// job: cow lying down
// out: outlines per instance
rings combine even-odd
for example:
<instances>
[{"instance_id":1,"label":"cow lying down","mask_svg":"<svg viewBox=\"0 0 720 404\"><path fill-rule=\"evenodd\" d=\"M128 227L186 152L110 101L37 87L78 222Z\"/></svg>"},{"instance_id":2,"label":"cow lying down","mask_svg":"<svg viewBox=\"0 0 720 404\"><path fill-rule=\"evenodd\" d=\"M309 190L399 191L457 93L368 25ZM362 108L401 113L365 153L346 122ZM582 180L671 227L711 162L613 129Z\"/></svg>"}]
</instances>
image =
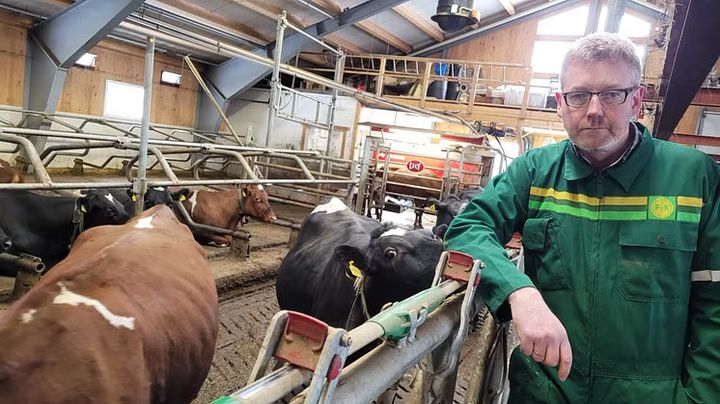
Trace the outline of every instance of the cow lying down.
<instances>
[{"instance_id":1,"label":"cow lying down","mask_svg":"<svg viewBox=\"0 0 720 404\"><path fill-rule=\"evenodd\" d=\"M443 250L443 244L428 230L407 231L357 214L346 207L339 199L333 198L329 203L316 207L302 225L297 241L287 254L279 269L276 284L277 298L281 309L300 311L313 316L335 327L351 329L361 324L369 316L377 314L385 303L400 301L430 286L432 281L436 264ZM360 294L356 294L355 279L360 276L363 282L357 283L365 297L365 305Z\"/></svg>"},{"instance_id":2,"label":"cow lying down","mask_svg":"<svg viewBox=\"0 0 720 404\"><path fill-rule=\"evenodd\" d=\"M217 334L218 308L215 284L204 251L193 239L187 227L179 223L169 208L157 205L123 225L96 227L83 232L73 246L70 254L0 318L0 339L6 349L0 350L0 401L14 403L188 403L195 398L210 368Z\"/></svg>"}]
</instances>

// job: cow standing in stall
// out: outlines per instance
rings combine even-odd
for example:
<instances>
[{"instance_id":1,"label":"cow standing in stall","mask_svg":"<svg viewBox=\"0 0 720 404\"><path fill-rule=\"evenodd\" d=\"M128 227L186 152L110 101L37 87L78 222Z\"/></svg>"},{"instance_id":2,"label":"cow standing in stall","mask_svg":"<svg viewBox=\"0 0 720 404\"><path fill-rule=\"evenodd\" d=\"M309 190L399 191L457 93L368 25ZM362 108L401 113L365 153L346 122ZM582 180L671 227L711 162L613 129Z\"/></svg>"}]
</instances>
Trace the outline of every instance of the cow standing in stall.
<instances>
[{"instance_id":1,"label":"cow standing in stall","mask_svg":"<svg viewBox=\"0 0 720 404\"><path fill-rule=\"evenodd\" d=\"M234 231L243 216L249 216L271 224L277 218L269 203L267 194L262 185L254 184L242 184L239 189L219 192L203 191L196 191L186 200L182 202L194 223L209 225ZM201 243L223 247L229 245L233 237L229 235L217 235L200 230L194 232L196 239Z\"/></svg>"},{"instance_id":2,"label":"cow standing in stall","mask_svg":"<svg viewBox=\"0 0 720 404\"><path fill-rule=\"evenodd\" d=\"M10 163L4 160L0 159L0 183L18 183L22 182L22 177L19 171L18 171L11 166Z\"/></svg>"},{"instance_id":3,"label":"cow standing in stall","mask_svg":"<svg viewBox=\"0 0 720 404\"><path fill-rule=\"evenodd\" d=\"M85 229L101 225L125 223L130 217L123 207L107 190L89 190L86 195L78 197L47 196L24 190L0 190L0 226L12 242L12 246L8 252L18 255L23 253L38 257L42 260L46 268L50 268L66 256L75 238ZM0 275L15 276L16 271L0 268Z\"/></svg>"},{"instance_id":4,"label":"cow standing in stall","mask_svg":"<svg viewBox=\"0 0 720 404\"><path fill-rule=\"evenodd\" d=\"M90 229L80 235L67 258L60 263L20 300L13 304L0 320L0 337L6 349L0 350L0 401L16 403L189 403L196 397L208 373L213 357L218 325L218 307L215 283L204 251L194 240L188 228L180 223L169 208L158 205L121 226L104 226Z\"/></svg>"},{"instance_id":5,"label":"cow standing in stall","mask_svg":"<svg viewBox=\"0 0 720 404\"><path fill-rule=\"evenodd\" d=\"M351 329L365 321L368 317L377 314L385 303L402 300L430 286L434 275L434 270L443 248L442 243L428 230L409 231L381 223L353 212L338 199L334 197L329 203L316 207L303 223L297 240L282 262L278 271L276 286L277 298L281 309L300 311L315 317L335 327Z\"/></svg>"}]
</instances>

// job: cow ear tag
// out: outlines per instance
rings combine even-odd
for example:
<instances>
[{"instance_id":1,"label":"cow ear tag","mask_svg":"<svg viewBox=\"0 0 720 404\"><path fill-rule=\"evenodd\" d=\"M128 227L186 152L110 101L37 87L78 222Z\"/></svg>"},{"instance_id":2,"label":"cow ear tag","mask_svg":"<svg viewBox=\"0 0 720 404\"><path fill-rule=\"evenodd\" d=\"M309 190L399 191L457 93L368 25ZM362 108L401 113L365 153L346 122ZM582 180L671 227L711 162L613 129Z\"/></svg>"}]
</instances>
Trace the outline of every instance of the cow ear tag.
<instances>
[{"instance_id":1,"label":"cow ear tag","mask_svg":"<svg viewBox=\"0 0 720 404\"><path fill-rule=\"evenodd\" d=\"M179 197L179 201L181 202L186 200L187 199L184 194L181 194Z\"/></svg>"},{"instance_id":2,"label":"cow ear tag","mask_svg":"<svg viewBox=\"0 0 720 404\"><path fill-rule=\"evenodd\" d=\"M133 194L131 198L133 202L136 202L137 200L137 195Z\"/></svg>"},{"instance_id":3,"label":"cow ear tag","mask_svg":"<svg viewBox=\"0 0 720 404\"><path fill-rule=\"evenodd\" d=\"M86 207L83 205L81 205L80 208L81 212L86 213L87 213Z\"/></svg>"},{"instance_id":4,"label":"cow ear tag","mask_svg":"<svg viewBox=\"0 0 720 404\"><path fill-rule=\"evenodd\" d=\"M363 276L362 271L358 267L354 265L354 261L352 260L348 262L348 267L346 273L347 276L352 279L362 278Z\"/></svg>"},{"instance_id":5,"label":"cow ear tag","mask_svg":"<svg viewBox=\"0 0 720 404\"><path fill-rule=\"evenodd\" d=\"M436 206L435 204L431 204L429 208L430 212L434 213L435 211L436 213Z\"/></svg>"}]
</instances>

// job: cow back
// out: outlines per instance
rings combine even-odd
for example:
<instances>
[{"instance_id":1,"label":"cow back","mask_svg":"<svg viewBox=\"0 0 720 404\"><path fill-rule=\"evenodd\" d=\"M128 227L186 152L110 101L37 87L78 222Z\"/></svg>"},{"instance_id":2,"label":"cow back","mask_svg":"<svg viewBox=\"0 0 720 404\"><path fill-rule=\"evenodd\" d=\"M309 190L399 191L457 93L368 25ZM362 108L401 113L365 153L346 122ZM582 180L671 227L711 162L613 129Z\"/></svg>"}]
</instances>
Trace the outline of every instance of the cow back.
<instances>
[{"instance_id":1,"label":"cow back","mask_svg":"<svg viewBox=\"0 0 720 404\"><path fill-rule=\"evenodd\" d=\"M12 306L0 322L0 337L11 349L0 351L0 396L11 402L188 402L195 398L207 374L212 360L217 332L218 311L216 289L204 251L193 239L188 229L179 223L167 206L156 206L122 226L104 226L91 229L81 234L68 257L60 263L26 295Z\"/></svg>"}]
</instances>

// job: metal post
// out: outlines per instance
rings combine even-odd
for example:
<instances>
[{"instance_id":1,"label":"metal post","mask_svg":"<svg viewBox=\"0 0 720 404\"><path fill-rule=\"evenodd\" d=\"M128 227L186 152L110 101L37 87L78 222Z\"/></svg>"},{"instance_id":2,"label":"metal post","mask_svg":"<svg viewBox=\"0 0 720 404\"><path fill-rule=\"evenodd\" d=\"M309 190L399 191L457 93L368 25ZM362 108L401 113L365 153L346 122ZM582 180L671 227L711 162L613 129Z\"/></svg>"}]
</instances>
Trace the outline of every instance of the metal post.
<instances>
[{"instance_id":1,"label":"metal post","mask_svg":"<svg viewBox=\"0 0 720 404\"><path fill-rule=\"evenodd\" d=\"M338 96L338 89L334 87L332 94L332 100L329 108L328 127L328 134L325 155L330 156L331 141L335 126L335 121L336 107ZM344 65L345 61L345 57L344 53L337 57L334 75L334 79L336 83L341 83L342 79L342 72Z\"/></svg>"},{"instance_id":2,"label":"metal post","mask_svg":"<svg viewBox=\"0 0 720 404\"><path fill-rule=\"evenodd\" d=\"M263 145L267 147L269 146L271 132L273 131L274 119L278 111L279 103L279 99L281 94L280 79L280 67L282 56L282 51L284 32L287 25L286 13L284 10L278 18L276 33L276 45L274 51L274 60L270 92L268 120L268 125Z\"/></svg>"},{"instance_id":3,"label":"metal post","mask_svg":"<svg viewBox=\"0 0 720 404\"><path fill-rule=\"evenodd\" d=\"M146 177L149 131L149 124L151 107L154 59L155 43L155 38L150 36L147 39L145 61L144 84L144 91L143 114L141 124L141 136L138 160L138 176L133 186L133 192L137 197L135 204L135 215L142 213L144 205L144 199L147 187L147 175Z\"/></svg>"},{"instance_id":4,"label":"metal post","mask_svg":"<svg viewBox=\"0 0 720 404\"><path fill-rule=\"evenodd\" d=\"M369 166L371 151L371 147L372 143L370 137L365 136L360 173L360 182L358 188L354 212L359 214L363 214L363 207L366 197L369 197L370 193L366 193L368 174L369 176ZM368 200L368 210L369 212L371 202Z\"/></svg>"}]
</instances>

